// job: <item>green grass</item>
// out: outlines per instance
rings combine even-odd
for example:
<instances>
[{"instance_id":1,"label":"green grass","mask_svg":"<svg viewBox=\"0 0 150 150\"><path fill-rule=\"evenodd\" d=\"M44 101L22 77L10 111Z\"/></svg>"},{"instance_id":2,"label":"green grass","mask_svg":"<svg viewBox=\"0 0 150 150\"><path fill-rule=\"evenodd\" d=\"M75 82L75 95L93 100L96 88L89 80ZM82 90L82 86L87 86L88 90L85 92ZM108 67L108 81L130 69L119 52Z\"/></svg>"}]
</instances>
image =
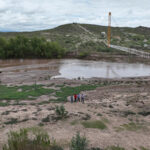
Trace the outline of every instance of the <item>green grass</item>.
<instances>
[{"instance_id":1,"label":"green grass","mask_svg":"<svg viewBox=\"0 0 150 150\"><path fill-rule=\"evenodd\" d=\"M59 88L66 86L63 84L59 85L54 86L56 87L61 87Z\"/></svg>"},{"instance_id":2,"label":"green grass","mask_svg":"<svg viewBox=\"0 0 150 150\"><path fill-rule=\"evenodd\" d=\"M6 111L1 114L2 115L9 115L11 111Z\"/></svg>"},{"instance_id":3,"label":"green grass","mask_svg":"<svg viewBox=\"0 0 150 150\"><path fill-rule=\"evenodd\" d=\"M140 150L150 150L146 148L142 146L141 145Z\"/></svg>"},{"instance_id":4,"label":"green grass","mask_svg":"<svg viewBox=\"0 0 150 150\"><path fill-rule=\"evenodd\" d=\"M105 123L110 123L108 119L103 117L100 119Z\"/></svg>"},{"instance_id":5,"label":"green grass","mask_svg":"<svg viewBox=\"0 0 150 150\"><path fill-rule=\"evenodd\" d=\"M42 119L42 122L50 122L49 114L48 116Z\"/></svg>"},{"instance_id":6,"label":"green grass","mask_svg":"<svg viewBox=\"0 0 150 150\"><path fill-rule=\"evenodd\" d=\"M17 124L18 123L18 119L16 118L11 118L10 120L4 123L5 124L7 125L12 124Z\"/></svg>"},{"instance_id":7,"label":"green grass","mask_svg":"<svg viewBox=\"0 0 150 150\"><path fill-rule=\"evenodd\" d=\"M41 105L48 104L52 101L49 100L47 101L43 101L38 103L38 105Z\"/></svg>"},{"instance_id":8,"label":"green grass","mask_svg":"<svg viewBox=\"0 0 150 150\"><path fill-rule=\"evenodd\" d=\"M28 99L32 100L33 98L33 100L42 95L50 94L51 93L55 91L52 89L46 89L41 86L43 85L32 85L30 86L26 85L22 86L8 87L4 85L0 85L0 100L21 100ZM1 101L0 106L4 106L8 104L6 103L2 103ZM22 89L22 91L20 92L17 90Z\"/></svg>"},{"instance_id":9,"label":"green grass","mask_svg":"<svg viewBox=\"0 0 150 150\"><path fill-rule=\"evenodd\" d=\"M10 125L15 124L28 121L29 119L26 118L22 120L18 120L17 118L12 118L8 121L7 121L3 123L7 125L12 124Z\"/></svg>"},{"instance_id":10,"label":"green grass","mask_svg":"<svg viewBox=\"0 0 150 150\"><path fill-rule=\"evenodd\" d=\"M131 131L136 131L144 129L147 129L146 126L145 126L142 124L131 122L130 123L121 125L122 126L118 127L115 128L117 132L126 130Z\"/></svg>"},{"instance_id":11,"label":"green grass","mask_svg":"<svg viewBox=\"0 0 150 150\"><path fill-rule=\"evenodd\" d=\"M143 112L138 112L139 115L146 116L150 115L150 111L141 111Z\"/></svg>"},{"instance_id":12,"label":"green grass","mask_svg":"<svg viewBox=\"0 0 150 150\"><path fill-rule=\"evenodd\" d=\"M78 120L74 120L69 124L74 125L78 124Z\"/></svg>"},{"instance_id":13,"label":"green grass","mask_svg":"<svg viewBox=\"0 0 150 150\"><path fill-rule=\"evenodd\" d=\"M57 103L61 102L65 102L67 101L67 97L75 94L75 93L77 94L83 91L87 91L96 89L98 87L116 84L117 83L102 82L104 83L98 84L86 84L74 87L66 86L65 88L64 85L59 85L60 89L60 90L49 89L43 88L43 85L30 85L19 86L9 87L4 85L0 85L0 100L7 100L7 102L4 102L0 101L0 106L7 106L11 104L9 104L10 100L16 100L16 104L15 102L14 105L21 105L23 104L19 103L20 101L21 100L34 100L38 97L44 95L48 95L55 92L56 100L51 99L48 101L44 101L39 103L39 105L41 105L53 102ZM21 91L18 90L21 89Z\"/></svg>"},{"instance_id":14,"label":"green grass","mask_svg":"<svg viewBox=\"0 0 150 150\"><path fill-rule=\"evenodd\" d=\"M130 115L136 115L136 113L129 110L128 111L124 111L123 114L125 117L126 117Z\"/></svg>"},{"instance_id":15,"label":"green grass","mask_svg":"<svg viewBox=\"0 0 150 150\"><path fill-rule=\"evenodd\" d=\"M57 101L64 102L66 101L68 96L74 95L76 93L77 94L83 91L87 91L96 89L98 87L103 86L103 84L99 85L93 85L88 84L84 85L81 85L76 87L72 87L66 86L68 87L62 87L59 92L58 90L56 93L56 97L58 97Z\"/></svg>"},{"instance_id":16,"label":"green grass","mask_svg":"<svg viewBox=\"0 0 150 150\"><path fill-rule=\"evenodd\" d=\"M150 149L146 148L142 146L138 149L141 150L150 150ZM138 150L135 148L133 148L133 150Z\"/></svg>"},{"instance_id":17,"label":"green grass","mask_svg":"<svg viewBox=\"0 0 150 150\"><path fill-rule=\"evenodd\" d=\"M100 113L97 113L97 116L104 116Z\"/></svg>"},{"instance_id":18,"label":"green grass","mask_svg":"<svg viewBox=\"0 0 150 150\"><path fill-rule=\"evenodd\" d=\"M82 125L86 128L94 128L101 129L102 130L107 128L107 127L104 122L100 121L101 120L97 120L95 121L88 121L82 122Z\"/></svg>"},{"instance_id":19,"label":"green grass","mask_svg":"<svg viewBox=\"0 0 150 150\"><path fill-rule=\"evenodd\" d=\"M85 136L81 136L79 132L78 131L74 137L72 137L70 144L70 150L88 150L88 141L86 137Z\"/></svg>"},{"instance_id":20,"label":"green grass","mask_svg":"<svg viewBox=\"0 0 150 150\"><path fill-rule=\"evenodd\" d=\"M112 146L106 149L107 150L126 150L124 148L117 146Z\"/></svg>"},{"instance_id":21,"label":"green grass","mask_svg":"<svg viewBox=\"0 0 150 150\"><path fill-rule=\"evenodd\" d=\"M0 102L0 106L3 107L10 105L9 104L9 102Z\"/></svg>"},{"instance_id":22,"label":"green grass","mask_svg":"<svg viewBox=\"0 0 150 150\"><path fill-rule=\"evenodd\" d=\"M131 131L135 131L143 128L143 126L142 125L131 122L132 123L122 125L122 127L126 129L127 130Z\"/></svg>"},{"instance_id":23,"label":"green grass","mask_svg":"<svg viewBox=\"0 0 150 150\"><path fill-rule=\"evenodd\" d=\"M92 51L92 53L95 52L105 52L111 54L126 54L126 53L112 48L108 48L105 44L100 42L96 42L91 40L92 41L88 41L84 43L82 43L79 47L80 51L79 54L79 58L83 58L89 56Z\"/></svg>"}]
</instances>

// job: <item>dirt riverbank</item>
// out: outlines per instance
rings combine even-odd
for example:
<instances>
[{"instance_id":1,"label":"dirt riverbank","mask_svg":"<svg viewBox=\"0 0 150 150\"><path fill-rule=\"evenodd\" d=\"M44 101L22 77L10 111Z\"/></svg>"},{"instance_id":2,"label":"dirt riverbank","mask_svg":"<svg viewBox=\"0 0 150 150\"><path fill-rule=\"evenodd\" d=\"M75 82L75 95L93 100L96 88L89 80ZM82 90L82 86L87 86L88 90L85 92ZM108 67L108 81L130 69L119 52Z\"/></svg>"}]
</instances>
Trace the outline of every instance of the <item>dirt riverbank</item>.
<instances>
[{"instance_id":1,"label":"dirt riverbank","mask_svg":"<svg viewBox=\"0 0 150 150\"><path fill-rule=\"evenodd\" d=\"M104 86L98 86L94 89L82 91L85 96L85 104L79 103L80 102L71 104L69 101L69 97L66 98L67 102L54 103L56 97L55 93L40 96L33 100L28 99L20 100L20 104L16 105L16 100L11 100L8 106L0 107L0 149L2 149L2 145L7 141L7 133L11 130L17 130L21 128L40 126L45 129L51 138L55 138L58 143L63 146L65 150L68 150L70 139L79 131L81 134L86 136L89 141L91 147L96 147L105 148L114 145L123 147L127 150L132 150L135 148L139 150L143 147L150 149L150 83L150 77L129 78L115 79L107 79L95 78L79 80L75 79L74 80L64 79L52 79L51 76L58 74L58 61L53 60L49 62L44 61L37 64L30 64L27 60L25 65L20 65L20 62L16 62L15 67L11 67L10 63L6 64L1 64L1 69L2 73L0 74L1 84L14 86L33 85L33 84L42 85L47 89L52 89L60 91L66 87L76 87L82 85L98 85L102 84ZM63 104L68 113L68 118L61 120L55 120L55 106ZM105 129L87 128L83 125L83 122L91 122L96 120L101 121L106 127ZM49 117L49 121L44 121L45 117ZM2 98L1 102L5 102L6 100ZM18 119L14 122L12 120L14 119ZM22 88L17 91L22 91ZM53 100L53 103L50 101Z\"/></svg>"}]
</instances>

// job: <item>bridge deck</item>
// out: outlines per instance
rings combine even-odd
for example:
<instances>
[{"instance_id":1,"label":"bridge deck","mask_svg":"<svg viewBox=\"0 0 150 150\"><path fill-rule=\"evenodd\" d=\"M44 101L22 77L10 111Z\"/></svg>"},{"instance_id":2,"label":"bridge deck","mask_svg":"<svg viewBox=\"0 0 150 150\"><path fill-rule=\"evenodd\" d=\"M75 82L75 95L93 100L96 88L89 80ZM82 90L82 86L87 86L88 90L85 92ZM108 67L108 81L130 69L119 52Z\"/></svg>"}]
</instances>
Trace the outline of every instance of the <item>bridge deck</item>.
<instances>
[{"instance_id":1,"label":"bridge deck","mask_svg":"<svg viewBox=\"0 0 150 150\"><path fill-rule=\"evenodd\" d=\"M124 47L115 45L110 45L111 48L114 48L128 53L133 54L134 54L140 57L147 58L149 59L150 57L150 53L142 51L143 50L138 50L131 48Z\"/></svg>"}]
</instances>

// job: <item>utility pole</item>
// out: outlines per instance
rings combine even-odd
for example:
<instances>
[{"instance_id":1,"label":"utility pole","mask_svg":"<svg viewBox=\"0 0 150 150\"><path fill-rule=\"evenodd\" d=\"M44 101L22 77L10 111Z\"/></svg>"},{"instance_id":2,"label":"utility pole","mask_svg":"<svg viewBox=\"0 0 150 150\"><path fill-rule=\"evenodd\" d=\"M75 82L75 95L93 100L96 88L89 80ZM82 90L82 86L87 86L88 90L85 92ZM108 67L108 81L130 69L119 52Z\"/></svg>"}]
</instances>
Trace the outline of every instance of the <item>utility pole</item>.
<instances>
[{"instance_id":1,"label":"utility pole","mask_svg":"<svg viewBox=\"0 0 150 150\"><path fill-rule=\"evenodd\" d=\"M111 35L111 12L109 12L108 19L108 33L107 37L108 39L107 38L108 46L109 47L110 47Z\"/></svg>"}]
</instances>

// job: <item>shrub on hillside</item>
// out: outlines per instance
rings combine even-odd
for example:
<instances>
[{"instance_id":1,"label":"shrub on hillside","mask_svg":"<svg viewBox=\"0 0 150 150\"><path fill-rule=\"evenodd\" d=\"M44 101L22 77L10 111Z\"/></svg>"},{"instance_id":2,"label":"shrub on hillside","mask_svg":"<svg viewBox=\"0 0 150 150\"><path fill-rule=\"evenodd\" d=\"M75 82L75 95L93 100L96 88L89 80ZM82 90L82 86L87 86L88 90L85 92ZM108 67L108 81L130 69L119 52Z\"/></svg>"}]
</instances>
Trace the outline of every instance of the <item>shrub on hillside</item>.
<instances>
[{"instance_id":1,"label":"shrub on hillside","mask_svg":"<svg viewBox=\"0 0 150 150\"><path fill-rule=\"evenodd\" d=\"M88 142L86 138L87 137L82 136L84 137L80 136L80 133L77 133L76 136L73 137L71 141L70 150L88 150Z\"/></svg>"},{"instance_id":2,"label":"shrub on hillside","mask_svg":"<svg viewBox=\"0 0 150 150\"><path fill-rule=\"evenodd\" d=\"M67 117L68 112L66 111L64 106L62 105L60 106L56 106L56 111L55 109L56 114L58 117L58 118L62 119Z\"/></svg>"},{"instance_id":3,"label":"shrub on hillside","mask_svg":"<svg viewBox=\"0 0 150 150\"><path fill-rule=\"evenodd\" d=\"M42 130L38 128L32 128L28 129L19 129L21 130L17 132L11 131L8 135L8 143L3 146L3 150L35 150L63 150L62 148L55 144L57 143L53 142L50 142L50 140L48 134Z\"/></svg>"},{"instance_id":4,"label":"shrub on hillside","mask_svg":"<svg viewBox=\"0 0 150 150\"><path fill-rule=\"evenodd\" d=\"M90 52L86 52L84 51L79 53L79 58L84 58L90 55Z\"/></svg>"},{"instance_id":5,"label":"shrub on hillside","mask_svg":"<svg viewBox=\"0 0 150 150\"><path fill-rule=\"evenodd\" d=\"M117 146L112 146L107 149L109 150L126 150L124 148Z\"/></svg>"}]
</instances>

